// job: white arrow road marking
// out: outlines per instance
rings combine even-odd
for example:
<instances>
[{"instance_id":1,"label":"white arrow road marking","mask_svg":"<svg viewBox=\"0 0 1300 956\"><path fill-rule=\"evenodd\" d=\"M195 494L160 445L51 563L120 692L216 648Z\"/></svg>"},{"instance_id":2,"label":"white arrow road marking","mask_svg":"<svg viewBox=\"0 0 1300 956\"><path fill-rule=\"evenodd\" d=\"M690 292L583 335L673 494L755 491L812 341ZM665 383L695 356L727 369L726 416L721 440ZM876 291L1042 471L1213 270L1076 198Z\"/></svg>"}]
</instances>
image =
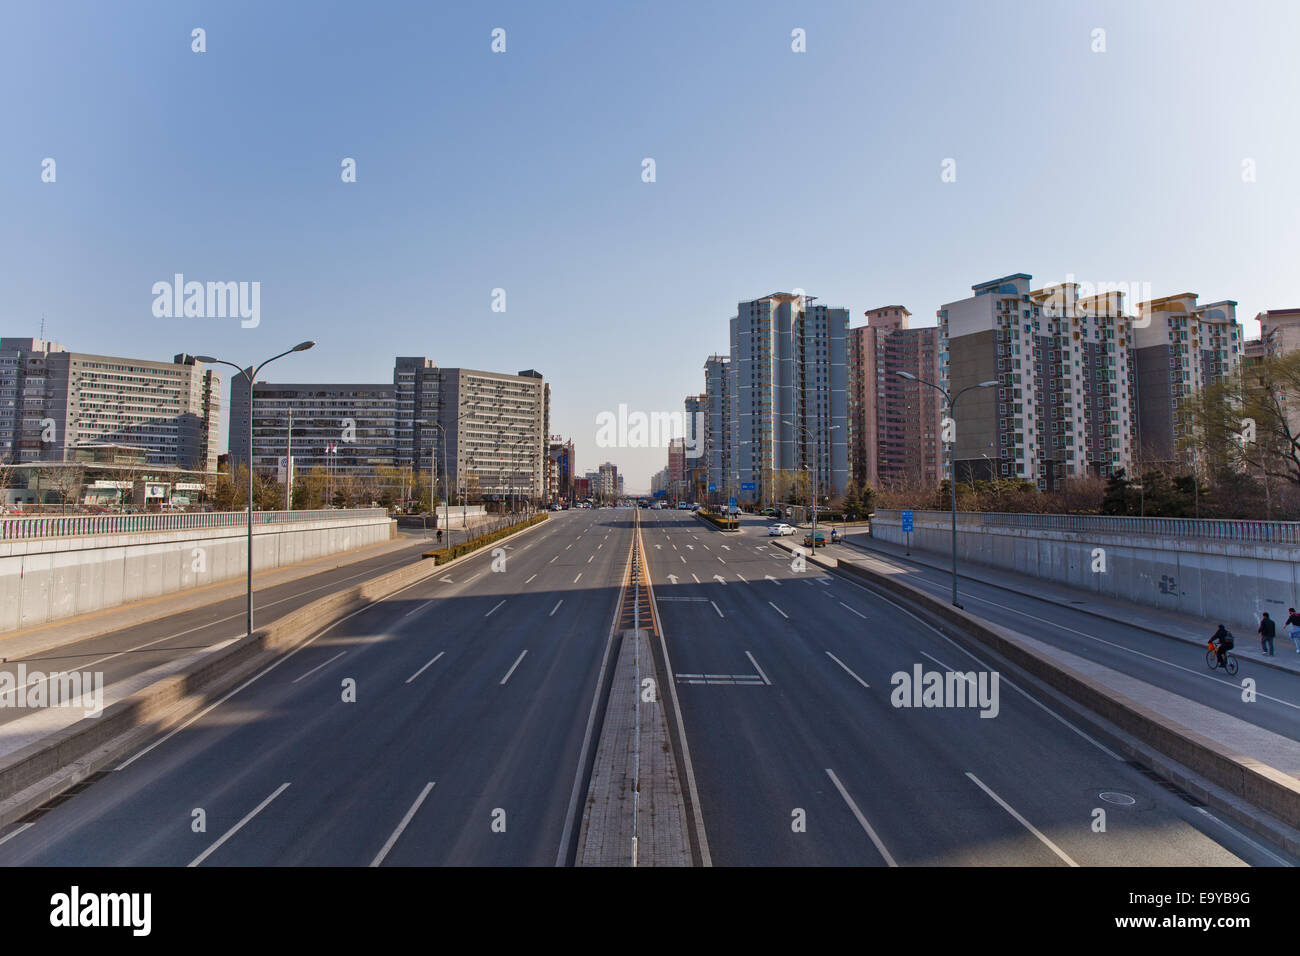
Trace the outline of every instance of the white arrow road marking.
<instances>
[{"instance_id":1,"label":"white arrow road marking","mask_svg":"<svg viewBox=\"0 0 1300 956\"><path fill-rule=\"evenodd\" d=\"M676 585L678 581L678 577L674 574L670 574L667 576L671 584Z\"/></svg>"}]
</instances>

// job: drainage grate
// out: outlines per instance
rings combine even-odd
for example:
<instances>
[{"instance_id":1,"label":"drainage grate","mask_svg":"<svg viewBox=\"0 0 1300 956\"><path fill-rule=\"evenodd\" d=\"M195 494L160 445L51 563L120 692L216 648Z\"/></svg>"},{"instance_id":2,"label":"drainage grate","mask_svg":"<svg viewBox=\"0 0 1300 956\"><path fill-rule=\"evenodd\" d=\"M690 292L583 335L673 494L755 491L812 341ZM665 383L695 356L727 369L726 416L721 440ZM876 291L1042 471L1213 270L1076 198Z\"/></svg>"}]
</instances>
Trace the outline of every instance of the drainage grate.
<instances>
[{"instance_id":1,"label":"drainage grate","mask_svg":"<svg viewBox=\"0 0 1300 956\"><path fill-rule=\"evenodd\" d=\"M25 816L18 822L23 823L33 822L71 798L87 789L102 778L108 775L109 771L99 771L89 776L73 786L55 796L48 801Z\"/></svg>"},{"instance_id":2,"label":"drainage grate","mask_svg":"<svg viewBox=\"0 0 1300 956\"><path fill-rule=\"evenodd\" d=\"M1133 760L1126 760L1126 765L1153 781L1172 794L1194 807L1204 807L1205 804L1183 789L1145 766Z\"/></svg>"}]
</instances>

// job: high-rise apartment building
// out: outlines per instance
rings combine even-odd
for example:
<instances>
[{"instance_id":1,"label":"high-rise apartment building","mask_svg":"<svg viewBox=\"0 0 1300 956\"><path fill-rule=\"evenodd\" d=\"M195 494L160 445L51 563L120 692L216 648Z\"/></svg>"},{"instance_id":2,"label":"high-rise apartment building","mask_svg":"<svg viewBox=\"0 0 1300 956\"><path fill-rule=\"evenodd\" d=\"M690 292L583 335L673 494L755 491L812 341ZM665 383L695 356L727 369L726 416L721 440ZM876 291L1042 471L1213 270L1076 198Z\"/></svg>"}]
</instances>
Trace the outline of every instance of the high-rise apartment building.
<instances>
[{"instance_id":1,"label":"high-rise apartment building","mask_svg":"<svg viewBox=\"0 0 1300 956\"><path fill-rule=\"evenodd\" d=\"M943 401L934 389L899 376L904 371L921 380L938 384L940 343L938 327L909 328L910 311L898 304L866 311L867 325L848 330L850 369L850 439L852 474L860 485L916 483L932 486L939 482L939 432Z\"/></svg>"},{"instance_id":2,"label":"high-rise apartment building","mask_svg":"<svg viewBox=\"0 0 1300 956\"><path fill-rule=\"evenodd\" d=\"M750 502L775 500L782 477L808 473L825 499L844 493L849 473L847 310L816 304L812 296L776 293L738 304L737 315L730 320L731 358L728 377L731 409L729 451L733 477L727 495Z\"/></svg>"},{"instance_id":3,"label":"high-rise apartment building","mask_svg":"<svg viewBox=\"0 0 1300 956\"><path fill-rule=\"evenodd\" d=\"M1223 376L1235 374L1240 363L1243 338L1236 317L1236 303L1228 300L1198 305L1196 293L1183 293L1138 303L1134 324L1137 431L1134 437L1133 457L1141 466L1173 462L1179 457L1178 441L1182 437L1178 411L1183 400Z\"/></svg>"},{"instance_id":4,"label":"high-rise apartment building","mask_svg":"<svg viewBox=\"0 0 1300 956\"><path fill-rule=\"evenodd\" d=\"M176 355L171 363L73 352L58 344L37 338L0 338L0 459L18 462L71 460L73 449L112 444L143 449L148 464L212 472L216 470L220 408L220 374L186 354Z\"/></svg>"},{"instance_id":5,"label":"high-rise apartment building","mask_svg":"<svg viewBox=\"0 0 1300 956\"><path fill-rule=\"evenodd\" d=\"M714 496L714 500L724 492L731 477L729 445L731 408L730 404L729 357L715 354L709 357L705 362L704 429L704 456L706 491Z\"/></svg>"}]
</instances>

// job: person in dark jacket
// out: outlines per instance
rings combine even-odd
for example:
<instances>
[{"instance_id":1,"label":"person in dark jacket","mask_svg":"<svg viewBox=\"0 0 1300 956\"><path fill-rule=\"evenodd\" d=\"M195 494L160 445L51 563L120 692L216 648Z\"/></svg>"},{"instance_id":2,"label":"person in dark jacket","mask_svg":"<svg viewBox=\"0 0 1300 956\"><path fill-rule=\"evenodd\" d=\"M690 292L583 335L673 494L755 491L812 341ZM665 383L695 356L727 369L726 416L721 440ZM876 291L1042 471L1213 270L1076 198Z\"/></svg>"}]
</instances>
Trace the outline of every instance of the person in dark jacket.
<instances>
[{"instance_id":1,"label":"person in dark jacket","mask_svg":"<svg viewBox=\"0 0 1300 956\"><path fill-rule=\"evenodd\" d=\"M1276 628L1275 623L1269 616L1268 612L1263 612L1258 632L1261 637L1261 646L1264 653L1270 656L1275 656L1274 647L1273 647Z\"/></svg>"},{"instance_id":2,"label":"person in dark jacket","mask_svg":"<svg viewBox=\"0 0 1300 956\"><path fill-rule=\"evenodd\" d=\"M1289 615L1283 625L1288 628L1288 633L1295 645L1296 652L1300 654L1300 616L1294 608L1289 608Z\"/></svg>"},{"instance_id":3,"label":"person in dark jacket","mask_svg":"<svg viewBox=\"0 0 1300 956\"><path fill-rule=\"evenodd\" d=\"M1217 653L1218 666L1226 668L1226 652L1234 647L1235 642L1232 635L1227 630L1223 624L1219 624L1216 631L1209 640L1216 647Z\"/></svg>"}]
</instances>

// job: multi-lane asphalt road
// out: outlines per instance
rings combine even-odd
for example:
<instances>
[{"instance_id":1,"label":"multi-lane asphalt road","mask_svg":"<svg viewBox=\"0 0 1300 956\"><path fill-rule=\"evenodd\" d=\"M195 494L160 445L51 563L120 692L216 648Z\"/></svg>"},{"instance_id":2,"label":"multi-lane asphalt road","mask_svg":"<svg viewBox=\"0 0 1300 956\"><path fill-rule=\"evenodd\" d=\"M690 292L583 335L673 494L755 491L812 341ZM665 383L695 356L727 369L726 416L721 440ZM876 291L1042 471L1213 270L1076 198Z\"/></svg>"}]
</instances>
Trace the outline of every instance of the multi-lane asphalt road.
<instances>
[{"instance_id":1,"label":"multi-lane asphalt road","mask_svg":"<svg viewBox=\"0 0 1300 956\"><path fill-rule=\"evenodd\" d=\"M0 834L0 864L73 865L552 865L569 862L580 824L598 685L635 530L629 509L565 512L509 542L504 570L494 571L490 549L351 616L284 657L183 726L121 760L83 791ZM683 512L639 512L658 614L654 621L668 650L713 864L1278 865L1295 861L1171 792L1002 674L995 718L971 708L899 708L890 703L895 672L989 669L890 600L812 566L802 571L754 529L724 535Z\"/></svg>"},{"instance_id":2,"label":"multi-lane asphalt road","mask_svg":"<svg viewBox=\"0 0 1300 956\"><path fill-rule=\"evenodd\" d=\"M751 523L742 534L725 534L678 512L648 512L643 534L681 706L714 865L782 864L1159 865L1278 865L1292 860L1176 796L1004 674L997 716L985 718L973 709L893 707L893 674L923 671L988 671L988 666L885 597L810 565L802 572ZM1095 832L1096 810L1105 810L1105 832Z\"/></svg>"},{"instance_id":3,"label":"multi-lane asphalt road","mask_svg":"<svg viewBox=\"0 0 1300 956\"><path fill-rule=\"evenodd\" d=\"M573 795L596 684L633 535L630 511L567 512L506 543L504 571L494 572L491 548L356 614L285 657L180 729L121 761L85 790L33 820L0 833L0 863L54 865L317 865L554 864L568 859L583 804Z\"/></svg>"}]
</instances>

